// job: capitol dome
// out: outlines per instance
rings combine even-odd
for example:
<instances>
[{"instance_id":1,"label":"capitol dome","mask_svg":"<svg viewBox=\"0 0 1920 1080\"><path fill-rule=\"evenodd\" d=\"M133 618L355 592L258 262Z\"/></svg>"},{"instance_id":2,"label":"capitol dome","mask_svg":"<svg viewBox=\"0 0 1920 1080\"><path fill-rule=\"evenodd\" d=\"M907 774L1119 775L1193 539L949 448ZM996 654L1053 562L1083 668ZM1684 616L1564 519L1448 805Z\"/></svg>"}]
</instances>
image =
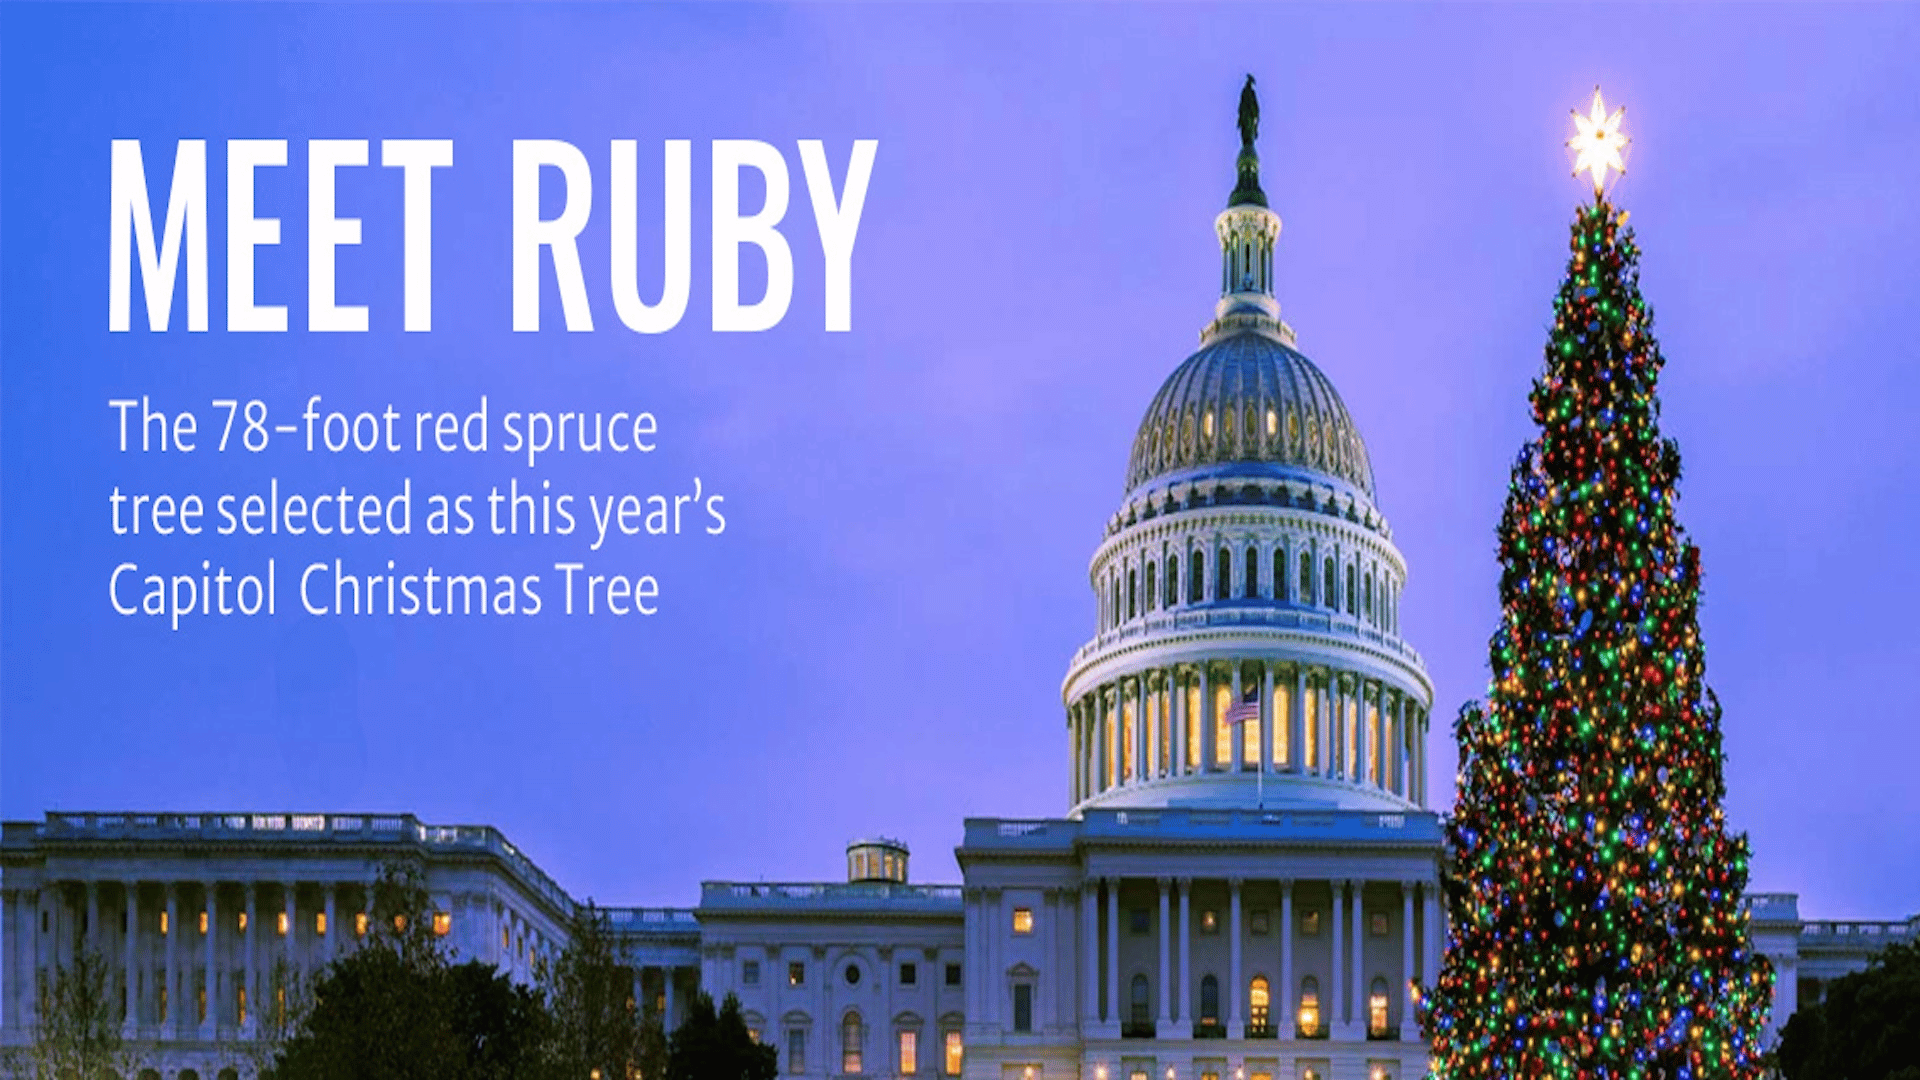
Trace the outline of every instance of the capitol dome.
<instances>
[{"instance_id":1,"label":"capitol dome","mask_svg":"<svg viewBox=\"0 0 1920 1080\"><path fill-rule=\"evenodd\" d=\"M1130 456L1126 485L1130 491L1156 481L1228 475L1317 475L1345 482L1372 499L1373 476L1365 444L1332 382L1276 330L1255 325L1215 336L1177 368L1161 387L1141 422Z\"/></svg>"},{"instance_id":2,"label":"capitol dome","mask_svg":"<svg viewBox=\"0 0 1920 1080\"><path fill-rule=\"evenodd\" d=\"M1215 316L1201 333L1200 347L1167 377L1141 420L1130 451L1123 504L1109 519L1088 571L1095 602L1095 634L1075 653L1062 687L1071 757L1069 800L1074 811L1181 807L1337 809L1396 813L1425 807L1425 747L1433 689L1419 654L1400 636L1400 607L1408 569L1378 506L1368 450L1334 384L1300 349L1275 296L1273 266L1282 223L1259 186L1256 123L1243 126L1237 187L1214 223L1222 260Z\"/></svg>"}]
</instances>

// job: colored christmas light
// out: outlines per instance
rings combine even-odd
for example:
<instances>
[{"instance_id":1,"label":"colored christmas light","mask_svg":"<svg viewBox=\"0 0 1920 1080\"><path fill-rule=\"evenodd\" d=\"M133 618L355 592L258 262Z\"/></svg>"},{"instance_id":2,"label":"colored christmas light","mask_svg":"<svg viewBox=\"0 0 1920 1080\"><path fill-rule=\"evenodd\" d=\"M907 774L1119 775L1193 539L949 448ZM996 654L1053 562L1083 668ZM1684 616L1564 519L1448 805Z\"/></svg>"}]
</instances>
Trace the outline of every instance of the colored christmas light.
<instances>
[{"instance_id":1,"label":"colored christmas light","mask_svg":"<svg viewBox=\"0 0 1920 1080\"><path fill-rule=\"evenodd\" d=\"M1539 433L1516 458L1500 528L1502 621L1489 646L1492 675L1485 704L1463 707L1454 727L1461 753L1455 810L1448 822L1448 942L1444 965L1419 1004L1438 1080L1544 1078L1563 1080L1748 1080L1762 1075L1762 1035L1772 993L1772 968L1751 949L1745 908L1748 843L1726 829L1719 703L1707 685L1698 619L1701 560L1674 515L1680 452L1659 430L1658 376L1663 360L1638 283L1639 252L1623 212L1606 201L1604 179L1626 141L1596 92L1591 118L1580 118L1581 167L1594 171L1596 198L1577 212L1542 369L1529 398Z\"/></svg>"}]
</instances>

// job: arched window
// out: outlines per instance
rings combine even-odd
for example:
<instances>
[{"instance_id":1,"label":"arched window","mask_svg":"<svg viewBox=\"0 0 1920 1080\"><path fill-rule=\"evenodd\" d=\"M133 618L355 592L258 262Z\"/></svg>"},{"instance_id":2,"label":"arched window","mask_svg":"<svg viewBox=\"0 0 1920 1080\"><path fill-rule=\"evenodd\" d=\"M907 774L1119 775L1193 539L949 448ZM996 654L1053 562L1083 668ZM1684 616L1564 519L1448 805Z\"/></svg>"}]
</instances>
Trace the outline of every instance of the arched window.
<instances>
[{"instance_id":1,"label":"arched window","mask_svg":"<svg viewBox=\"0 0 1920 1080\"><path fill-rule=\"evenodd\" d=\"M1276 548L1273 555L1272 594L1274 599L1278 601L1288 600L1286 580L1286 559L1284 550Z\"/></svg>"},{"instance_id":2,"label":"arched window","mask_svg":"<svg viewBox=\"0 0 1920 1080\"><path fill-rule=\"evenodd\" d=\"M1137 973L1131 978L1129 1003L1130 1013L1130 1022L1137 1027L1143 1027L1151 1022L1150 988L1147 976Z\"/></svg>"},{"instance_id":3,"label":"arched window","mask_svg":"<svg viewBox=\"0 0 1920 1080\"><path fill-rule=\"evenodd\" d=\"M1216 580L1216 599L1223 600L1229 599L1231 595L1231 558L1230 551L1224 546L1219 549L1215 566Z\"/></svg>"},{"instance_id":4,"label":"arched window","mask_svg":"<svg viewBox=\"0 0 1920 1080\"><path fill-rule=\"evenodd\" d=\"M1157 579L1156 564L1151 560L1146 563L1145 576L1145 608L1149 613L1156 608Z\"/></svg>"},{"instance_id":5,"label":"arched window","mask_svg":"<svg viewBox=\"0 0 1920 1080\"><path fill-rule=\"evenodd\" d=\"M1110 626L1117 626L1121 616L1121 582L1119 574L1115 572L1111 578L1110 619Z\"/></svg>"},{"instance_id":6,"label":"arched window","mask_svg":"<svg viewBox=\"0 0 1920 1080\"><path fill-rule=\"evenodd\" d=\"M1317 979L1310 975L1304 978L1301 985L1298 1018L1299 1033L1301 1037L1312 1038L1319 1037L1322 1033Z\"/></svg>"},{"instance_id":7,"label":"arched window","mask_svg":"<svg viewBox=\"0 0 1920 1080\"><path fill-rule=\"evenodd\" d=\"M1126 608L1126 617L1130 620L1136 616L1136 611L1138 576L1138 571L1130 569L1127 575Z\"/></svg>"},{"instance_id":8,"label":"arched window","mask_svg":"<svg viewBox=\"0 0 1920 1080\"><path fill-rule=\"evenodd\" d=\"M1208 974L1201 980L1199 1020L1202 1026L1217 1026L1219 1022L1219 991L1218 980L1214 975Z\"/></svg>"},{"instance_id":9,"label":"arched window","mask_svg":"<svg viewBox=\"0 0 1920 1080\"><path fill-rule=\"evenodd\" d=\"M1169 607L1176 605L1179 599L1179 561L1177 555L1170 555L1166 567L1166 586L1165 593Z\"/></svg>"},{"instance_id":10,"label":"arched window","mask_svg":"<svg viewBox=\"0 0 1920 1080\"><path fill-rule=\"evenodd\" d=\"M1378 622L1374 606L1374 598L1373 577L1370 571L1364 579L1363 594L1363 607L1370 622Z\"/></svg>"},{"instance_id":11,"label":"arched window","mask_svg":"<svg viewBox=\"0 0 1920 1080\"><path fill-rule=\"evenodd\" d=\"M1371 984L1368 1002L1368 1033L1371 1038L1384 1038L1388 1032L1388 1014L1389 1010L1388 985L1384 977L1376 977Z\"/></svg>"},{"instance_id":12,"label":"arched window","mask_svg":"<svg viewBox=\"0 0 1920 1080\"><path fill-rule=\"evenodd\" d=\"M1347 566L1345 575L1346 595L1346 605L1345 612L1351 615L1357 614L1356 595L1356 580L1353 566Z\"/></svg>"},{"instance_id":13,"label":"arched window","mask_svg":"<svg viewBox=\"0 0 1920 1080\"><path fill-rule=\"evenodd\" d=\"M1314 602L1313 591L1313 579L1310 554L1304 551L1299 555L1298 574L1299 587L1301 591L1300 602L1304 604L1310 605Z\"/></svg>"},{"instance_id":14,"label":"arched window","mask_svg":"<svg viewBox=\"0 0 1920 1080\"><path fill-rule=\"evenodd\" d=\"M1189 602L1198 603L1204 599L1204 554L1196 549L1191 555L1189 575Z\"/></svg>"},{"instance_id":15,"label":"arched window","mask_svg":"<svg viewBox=\"0 0 1920 1080\"><path fill-rule=\"evenodd\" d=\"M1270 1012L1270 992L1268 980L1263 976L1256 975L1250 982L1248 989L1249 1013L1249 1020L1252 1027L1264 1031L1269 1030Z\"/></svg>"},{"instance_id":16,"label":"arched window","mask_svg":"<svg viewBox=\"0 0 1920 1080\"><path fill-rule=\"evenodd\" d=\"M1323 587L1321 597L1321 603L1331 608L1338 608L1337 580L1334 560L1330 555L1323 559Z\"/></svg>"},{"instance_id":17,"label":"arched window","mask_svg":"<svg viewBox=\"0 0 1920 1080\"><path fill-rule=\"evenodd\" d=\"M842 1028L842 1065L841 1072L847 1074L858 1074L862 1072L862 1056L863 1028L858 1012L848 1012L844 1018Z\"/></svg>"},{"instance_id":18,"label":"arched window","mask_svg":"<svg viewBox=\"0 0 1920 1080\"><path fill-rule=\"evenodd\" d=\"M1243 598L1256 598L1259 594L1259 577L1258 552L1255 547L1249 546L1245 553L1245 569L1243 591Z\"/></svg>"}]
</instances>

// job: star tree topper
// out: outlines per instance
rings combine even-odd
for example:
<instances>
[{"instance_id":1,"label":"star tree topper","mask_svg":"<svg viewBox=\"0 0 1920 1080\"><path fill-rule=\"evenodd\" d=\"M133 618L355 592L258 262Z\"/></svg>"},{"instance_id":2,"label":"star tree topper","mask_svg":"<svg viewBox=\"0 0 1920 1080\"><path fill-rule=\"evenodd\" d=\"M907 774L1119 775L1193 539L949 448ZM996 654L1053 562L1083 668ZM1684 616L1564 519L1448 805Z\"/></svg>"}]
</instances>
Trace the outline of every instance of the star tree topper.
<instances>
[{"instance_id":1,"label":"star tree topper","mask_svg":"<svg viewBox=\"0 0 1920 1080\"><path fill-rule=\"evenodd\" d=\"M1589 114L1583 117L1577 110L1572 113L1577 132L1566 144L1577 153L1572 173L1577 176L1584 170L1592 173L1596 197L1603 192L1609 169L1623 175L1626 171L1623 154L1629 142L1621 127L1624 116L1624 107L1618 108L1609 117L1600 90L1596 87Z\"/></svg>"}]
</instances>

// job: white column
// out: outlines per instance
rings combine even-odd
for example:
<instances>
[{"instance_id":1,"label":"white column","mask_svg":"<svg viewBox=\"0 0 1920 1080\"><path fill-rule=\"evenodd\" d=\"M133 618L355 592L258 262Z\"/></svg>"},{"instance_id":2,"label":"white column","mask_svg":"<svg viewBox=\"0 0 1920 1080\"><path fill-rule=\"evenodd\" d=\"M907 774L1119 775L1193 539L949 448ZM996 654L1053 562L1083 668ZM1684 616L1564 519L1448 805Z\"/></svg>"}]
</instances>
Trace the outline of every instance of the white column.
<instances>
[{"instance_id":1,"label":"white column","mask_svg":"<svg viewBox=\"0 0 1920 1080\"><path fill-rule=\"evenodd\" d=\"M258 923L257 884L252 882L242 882L246 928L242 938L242 984L248 999L244 1029L249 1032L255 1030L257 1023L257 1014L263 1003L260 998L254 943L260 932Z\"/></svg>"},{"instance_id":2,"label":"white column","mask_svg":"<svg viewBox=\"0 0 1920 1080\"><path fill-rule=\"evenodd\" d=\"M1431 986L1437 981L1440 955L1440 912L1438 903L1437 882L1428 881L1421 884L1424 901L1424 914L1423 937L1424 941L1422 979L1424 985Z\"/></svg>"},{"instance_id":3,"label":"white column","mask_svg":"<svg viewBox=\"0 0 1920 1080\"><path fill-rule=\"evenodd\" d=\"M1293 1038L1295 1029L1294 1012L1297 992L1293 978L1293 938L1295 931L1290 880L1281 880L1280 885L1281 902L1280 917L1280 939L1281 943L1280 984L1278 988L1279 1020L1277 1031L1280 1038L1287 1039Z\"/></svg>"},{"instance_id":4,"label":"white column","mask_svg":"<svg viewBox=\"0 0 1920 1080\"><path fill-rule=\"evenodd\" d=\"M1086 878L1082 888L1082 950L1086 961L1085 984L1085 1008L1082 1025L1083 1032L1099 1020L1100 955L1098 923L1099 878Z\"/></svg>"},{"instance_id":5,"label":"white column","mask_svg":"<svg viewBox=\"0 0 1920 1080\"><path fill-rule=\"evenodd\" d=\"M1402 926L1402 971L1404 988L1400 1028L1400 1036L1403 1042L1415 1037L1414 976L1414 882L1404 880L1401 884L1403 899Z\"/></svg>"},{"instance_id":6,"label":"white column","mask_svg":"<svg viewBox=\"0 0 1920 1080\"><path fill-rule=\"evenodd\" d=\"M85 883L85 894L87 907L85 928L86 934L80 944L80 949L98 953L104 961L104 949L93 948L93 943L105 941L100 922L99 883L94 880L90 880Z\"/></svg>"},{"instance_id":7,"label":"white column","mask_svg":"<svg viewBox=\"0 0 1920 1080\"><path fill-rule=\"evenodd\" d=\"M297 952L296 945L298 933L297 904L297 884L291 881L283 882L283 910L286 917L287 930L283 947L286 964L290 972L297 969Z\"/></svg>"},{"instance_id":8,"label":"white column","mask_svg":"<svg viewBox=\"0 0 1920 1080\"><path fill-rule=\"evenodd\" d=\"M8 1031L18 1026L19 1018L16 1014L16 1003L20 986L19 971L19 919L17 891L11 887L0 888L0 907L4 913L0 920L0 1021Z\"/></svg>"},{"instance_id":9,"label":"white column","mask_svg":"<svg viewBox=\"0 0 1920 1080\"><path fill-rule=\"evenodd\" d=\"M1273 749L1278 725L1286 721L1279 715L1275 707L1274 686L1275 682L1273 664L1268 661L1262 661L1261 729L1260 736L1262 771L1272 772L1277 764L1274 757Z\"/></svg>"},{"instance_id":10,"label":"white column","mask_svg":"<svg viewBox=\"0 0 1920 1080\"><path fill-rule=\"evenodd\" d=\"M1305 759L1304 724L1305 700L1308 687L1305 665L1294 665L1294 690L1289 703L1289 772L1304 773L1312 767Z\"/></svg>"},{"instance_id":11,"label":"white column","mask_svg":"<svg viewBox=\"0 0 1920 1080\"><path fill-rule=\"evenodd\" d=\"M20 1026L30 1032L37 1021L37 1008L38 976L42 938L40 931L39 918L44 890L23 890L20 902L23 927L21 957L24 969L18 996L21 1006Z\"/></svg>"},{"instance_id":12,"label":"white column","mask_svg":"<svg viewBox=\"0 0 1920 1080\"><path fill-rule=\"evenodd\" d=\"M124 949L124 983L125 1015L123 1019L123 1039L128 1040L134 1039L137 1026L138 1006L137 954L136 949L139 932L138 881L125 882L126 898L126 935Z\"/></svg>"},{"instance_id":13,"label":"white column","mask_svg":"<svg viewBox=\"0 0 1920 1080\"><path fill-rule=\"evenodd\" d=\"M1157 879L1158 891L1158 992L1159 1002L1156 1035L1162 1038L1169 1037L1172 1021L1171 1007L1172 987L1170 976L1170 879L1165 876Z\"/></svg>"},{"instance_id":14,"label":"white column","mask_svg":"<svg viewBox=\"0 0 1920 1080\"><path fill-rule=\"evenodd\" d=\"M1244 766L1244 734L1245 722L1228 729L1230 751L1229 756L1230 771L1239 772ZM1244 694L1242 683L1243 676L1242 665L1238 660L1232 664L1230 687L1231 701L1236 705L1243 700Z\"/></svg>"},{"instance_id":15,"label":"white column","mask_svg":"<svg viewBox=\"0 0 1920 1080\"><path fill-rule=\"evenodd\" d=\"M163 1039L177 1038L182 1026L179 1019L183 1014L180 991L182 986L179 970L179 940L182 932L179 917L179 882L165 883L167 930L165 948L165 965L164 984L166 988L166 1011L162 1019Z\"/></svg>"},{"instance_id":16,"label":"white column","mask_svg":"<svg viewBox=\"0 0 1920 1080\"><path fill-rule=\"evenodd\" d=\"M1342 1018L1344 956L1346 944L1344 931L1345 881L1330 881L1331 901L1331 940L1332 950L1329 993L1324 1003L1322 1022L1334 1035L1340 1034Z\"/></svg>"},{"instance_id":17,"label":"white column","mask_svg":"<svg viewBox=\"0 0 1920 1080\"><path fill-rule=\"evenodd\" d=\"M1068 805L1078 805L1081 800L1081 744L1079 744L1079 703L1074 701L1068 705Z\"/></svg>"},{"instance_id":18,"label":"white column","mask_svg":"<svg viewBox=\"0 0 1920 1080\"><path fill-rule=\"evenodd\" d=\"M212 1039L217 1022L219 996L217 962L218 917L217 898L217 882L209 881L204 884L205 900L206 930L204 937L204 974L205 1014L201 1021L202 1039Z\"/></svg>"},{"instance_id":19,"label":"white column","mask_svg":"<svg viewBox=\"0 0 1920 1080\"><path fill-rule=\"evenodd\" d=\"M1107 1013L1105 1019L1117 1025L1119 1018L1119 928L1120 914L1119 905L1121 878L1107 878L1107 970L1106 974L1107 996Z\"/></svg>"},{"instance_id":20,"label":"white column","mask_svg":"<svg viewBox=\"0 0 1920 1080\"><path fill-rule=\"evenodd\" d=\"M1138 782L1150 777L1149 760L1148 687L1147 673L1143 672L1130 679L1133 690L1133 708L1135 743L1135 757L1134 780Z\"/></svg>"},{"instance_id":21,"label":"white column","mask_svg":"<svg viewBox=\"0 0 1920 1080\"><path fill-rule=\"evenodd\" d=\"M1338 675L1331 668L1323 670L1322 685L1316 690L1320 706L1316 726L1319 730L1318 756L1321 776L1331 777L1333 773L1334 754L1333 725L1333 702Z\"/></svg>"},{"instance_id":22,"label":"white column","mask_svg":"<svg viewBox=\"0 0 1920 1080\"><path fill-rule=\"evenodd\" d=\"M1357 1032L1364 1032L1367 1015L1364 1008L1366 990L1365 981L1364 948L1367 934L1364 922L1363 897L1365 881L1354 881L1352 896L1352 919L1353 947L1349 1009L1349 1020Z\"/></svg>"},{"instance_id":23,"label":"white column","mask_svg":"<svg viewBox=\"0 0 1920 1080\"><path fill-rule=\"evenodd\" d=\"M1171 714L1174 718L1174 727L1172 735L1174 774L1179 775L1187 771L1191 764L1187 760L1187 695L1184 688L1184 677L1178 665L1169 669Z\"/></svg>"},{"instance_id":24,"label":"white column","mask_svg":"<svg viewBox=\"0 0 1920 1080\"><path fill-rule=\"evenodd\" d=\"M321 944L321 955L330 962L338 953L337 943L340 933L336 917L336 899L337 885L333 883L322 883L324 920L326 927L325 939Z\"/></svg>"},{"instance_id":25,"label":"white column","mask_svg":"<svg viewBox=\"0 0 1920 1080\"><path fill-rule=\"evenodd\" d=\"M1242 879L1236 877L1229 880L1230 893L1229 922L1230 939L1228 1037L1237 1039L1245 1037L1243 1004L1246 990L1242 983Z\"/></svg>"},{"instance_id":26,"label":"white column","mask_svg":"<svg viewBox=\"0 0 1920 1080\"><path fill-rule=\"evenodd\" d=\"M1368 697L1368 684L1362 680L1357 683L1356 723L1358 728L1357 742L1360 749L1357 778L1360 782L1371 783L1384 779L1384 771L1378 767L1376 755L1377 747L1373 725L1370 721L1371 712Z\"/></svg>"},{"instance_id":27,"label":"white column","mask_svg":"<svg viewBox=\"0 0 1920 1080\"><path fill-rule=\"evenodd\" d=\"M1191 1025L1191 957L1193 942L1191 903L1192 878L1182 877L1177 881L1180 903L1179 921L1181 934L1179 964L1179 984L1175 991L1176 1019L1184 1028Z\"/></svg>"}]
</instances>

